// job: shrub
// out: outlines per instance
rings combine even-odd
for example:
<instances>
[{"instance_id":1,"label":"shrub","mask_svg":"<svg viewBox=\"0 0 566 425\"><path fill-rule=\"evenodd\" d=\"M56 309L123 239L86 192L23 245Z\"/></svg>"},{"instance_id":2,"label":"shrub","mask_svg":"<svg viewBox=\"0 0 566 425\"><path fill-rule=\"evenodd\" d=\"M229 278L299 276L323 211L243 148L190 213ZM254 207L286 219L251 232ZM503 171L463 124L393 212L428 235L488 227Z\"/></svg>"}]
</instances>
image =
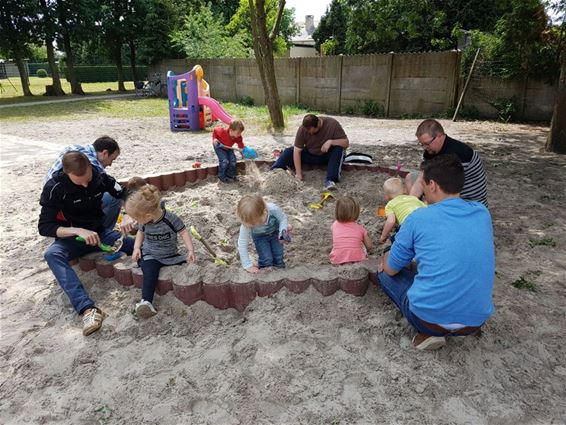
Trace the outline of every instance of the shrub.
<instances>
[{"instance_id":1,"label":"shrub","mask_svg":"<svg viewBox=\"0 0 566 425\"><path fill-rule=\"evenodd\" d=\"M497 110L498 114L498 119L506 123L510 122L515 120L516 116L517 108L517 104L516 100L513 96L512 98L498 98L494 101L488 103Z\"/></svg>"},{"instance_id":2,"label":"shrub","mask_svg":"<svg viewBox=\"0 0 566 425\"><path fill-rule=\"evenodd\" d=\"M236 103L238 103L245 106L253 106L254 104L254 99L250 96L246 95L244 96L238 97Z\"/></svg>"},{"instance_id":3,"label":"shrub","mask_svg":"<svg viewBox=\"0 0 566 425\"><path fill-rule=\"evenodd\" d=\"M41 68L36 71L36 76L40 78L46 78L48 75L47 71L44 69Z\"/></svg>"},{"instance_id":4,"label":"shrub","mask_svg":"<svg viewBox=\"0 0 566 425\"><path fill-rule=\"evenodd\" d=\"M372 100L366 100L362 107L362 111L363 115L374 117L384 116L384 110L382 106L378 103Z\"/></svg>"}]
</instances>

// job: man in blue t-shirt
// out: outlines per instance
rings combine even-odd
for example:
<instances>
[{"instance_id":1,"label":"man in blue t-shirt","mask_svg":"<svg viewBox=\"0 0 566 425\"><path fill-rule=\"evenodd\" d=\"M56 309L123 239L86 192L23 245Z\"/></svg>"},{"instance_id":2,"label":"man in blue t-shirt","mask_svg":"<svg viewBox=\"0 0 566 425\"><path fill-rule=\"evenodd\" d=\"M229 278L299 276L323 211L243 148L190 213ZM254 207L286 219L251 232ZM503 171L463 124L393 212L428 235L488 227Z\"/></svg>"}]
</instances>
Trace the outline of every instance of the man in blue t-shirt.
<instances>
[{"instance_id":1,"label":"man in blue t-shirt","mask_svg":"<svg viewBox=\"0 0 566 425\"><path fill-rule=\"evenodd\" d=\"M413 339L413 345L418 349L438 349L446 343L445 337L456 335L463 336L477 332L493 313L492 294L495 271L495 257L491 217L486 207L478 202L462 200L459 195L464 184L464 169L458 158L452 154L436 156L422 164L420 182L429 207L415 210L404 222L389 253L385 257L378 276L382 289L397 306L418 333ZM414 273L406 268L414 258L419 273Z\"/></svg>"}]
</instances>

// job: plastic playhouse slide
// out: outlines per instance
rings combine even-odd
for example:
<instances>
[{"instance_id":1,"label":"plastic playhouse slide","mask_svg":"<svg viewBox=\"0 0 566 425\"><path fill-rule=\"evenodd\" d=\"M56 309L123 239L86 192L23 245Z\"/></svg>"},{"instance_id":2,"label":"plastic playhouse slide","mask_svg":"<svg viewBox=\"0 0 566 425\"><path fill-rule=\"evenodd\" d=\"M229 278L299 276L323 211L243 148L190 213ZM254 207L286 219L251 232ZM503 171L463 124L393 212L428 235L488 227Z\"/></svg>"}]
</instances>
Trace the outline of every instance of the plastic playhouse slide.
<instances>
[{"instance_id":1,"label":"plastic playhouse slide","mask_svg":"<svg viewBox=\"0 0 566 425\"><path fill-rule=\"evenodd\" d=\"M229 125L233 119L225 110L220 104L220 103L213 98L204 96L198 96L198 103L201 105L207 106L211 111L213 115L217 117L220 120Z\"/></svg>"}]
</instances>

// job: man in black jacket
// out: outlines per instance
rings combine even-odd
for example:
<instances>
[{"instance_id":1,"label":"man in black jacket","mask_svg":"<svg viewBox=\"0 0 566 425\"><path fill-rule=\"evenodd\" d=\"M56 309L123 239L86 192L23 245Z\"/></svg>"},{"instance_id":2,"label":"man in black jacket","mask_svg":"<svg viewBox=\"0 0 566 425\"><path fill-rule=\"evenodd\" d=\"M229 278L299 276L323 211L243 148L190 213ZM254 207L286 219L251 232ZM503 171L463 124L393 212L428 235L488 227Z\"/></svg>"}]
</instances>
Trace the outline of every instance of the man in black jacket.
<instances>
[{"instance_id":1,"label":"man in black jacket","mask_svg":"<svg viewBox=\"0 0 566 425\"><path fill-rule=\"evenodd\" d=\"M102 243L112 245L121 235L112 228L104 228L103 223L102 196L107 192L115 198L122 199L126 196L126 190L119 185L114 178L105 173L101 173L91 165L86 155L77 151L72 151L65 154L62 159L62 170L58 171L45 183L40 200L41 209L38 226L40 235L57 238L47 250L44 256L56 279L67 295L78 314L83 316L83 334L87 336L101 327L104 315L90 298L75 272L69 264L70 260L99 250L98 245ZM125 237L121 251L131 256L133 248L133 240ZM79 242L75 238L81 236L86 242Z\"/></svg>"}]
</instances>

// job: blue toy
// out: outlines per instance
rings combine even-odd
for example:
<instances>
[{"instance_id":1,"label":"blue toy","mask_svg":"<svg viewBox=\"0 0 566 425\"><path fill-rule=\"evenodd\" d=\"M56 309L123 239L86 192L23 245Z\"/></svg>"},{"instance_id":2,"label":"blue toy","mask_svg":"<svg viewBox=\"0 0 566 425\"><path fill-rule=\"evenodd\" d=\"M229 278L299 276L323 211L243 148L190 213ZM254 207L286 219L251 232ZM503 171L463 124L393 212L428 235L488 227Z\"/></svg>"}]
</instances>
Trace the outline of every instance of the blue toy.
<instances>
[{"instance_id":1,"label":"blue toy","mask_svg":"<svg viewBox=\"0 0 566 425\"><path fill-rule=\"evenodd\" d=\"M242 151L242 154L245 159L254 159L258 157L257 152L252 148L247 146L246 145Z\"/></svg>"}]
</instances>

